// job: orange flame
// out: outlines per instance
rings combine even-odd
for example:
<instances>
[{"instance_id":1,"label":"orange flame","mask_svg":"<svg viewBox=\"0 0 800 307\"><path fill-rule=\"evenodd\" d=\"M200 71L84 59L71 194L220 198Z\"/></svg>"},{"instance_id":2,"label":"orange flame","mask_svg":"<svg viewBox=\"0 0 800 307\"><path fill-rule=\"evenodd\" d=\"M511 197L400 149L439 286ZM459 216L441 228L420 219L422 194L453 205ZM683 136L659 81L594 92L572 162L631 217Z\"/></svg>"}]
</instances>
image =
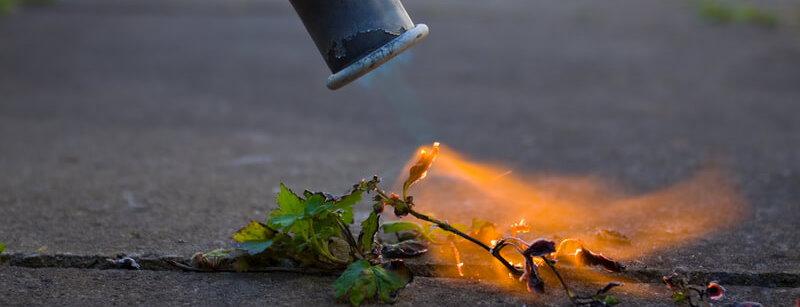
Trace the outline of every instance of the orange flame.
<instances>
[{"instance_id":1,"label":"orange flame","mask_svg":"<svg viewBox=\"0 0 800 307\"><path fill-rule=\"evenodd\" d=\"M510 231L512 235L516 235L526 233L530 233L531 229L530 225L526 222L525 218L521 218L519 221L514 223L510 225Z\"/></svg>"},{"instance_id":2,"label":"orange flame","mask_svg":"<svg viewBox=\"0 0 800 307\"><path fill-rule=\"evenodd\" d=\"M414 196L417 210L430 213L447 219L452 223L463 223L477 217L502 225L511 225L511 231L527 241L542 237L556 240L573 237L583 243L585 247L618 260L627 260L683 245L735 224L743 218L746 212L746 205L735 186L727 180L723 172L716 169L705 169L682 181L661 189L643 194L628 194L596 177L521 174L496 165L471 161L442 145L437 160L432 166L426 179L412 188L409 194ZM412 157L407 167L414 163L416 157ZM462 253L463 259L470 259L469 255Z\"/></svg>"}]
</instances>

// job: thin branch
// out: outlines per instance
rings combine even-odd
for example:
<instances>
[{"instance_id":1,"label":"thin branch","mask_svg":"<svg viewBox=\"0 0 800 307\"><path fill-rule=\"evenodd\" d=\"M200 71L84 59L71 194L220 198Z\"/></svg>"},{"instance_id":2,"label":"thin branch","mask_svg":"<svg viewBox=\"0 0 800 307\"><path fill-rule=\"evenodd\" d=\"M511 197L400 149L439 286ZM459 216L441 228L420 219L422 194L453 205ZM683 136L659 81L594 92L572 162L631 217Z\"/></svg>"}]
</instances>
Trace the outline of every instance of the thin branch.
<instances>
[{"instance_id":1,"label":"thin branch","mask_svg":"<svg viewBox=\"0 0 800 307\"><path fill-rule=\"evenodd\" d=\"M553 272L554 273L561 284L571 302L576 305L578 305L578 303L576 302L571 290L570 290L568 286L565 282L563 278L558 271L552 264L549 259L548 259L544 256L540 256L541 258L545 263Z\"/></svg>"},{"instance_id":2,"label":"thin branch","mask_svg":"<svg viewBox=\"0 0 800 307\"><path fill-rule=\"evenodd\" d=\"M492 247L491 247L477 239L470 236L453 227L447 223L423 214L412 209L408 210L410 214L419 219L436 224L440 229L450 232L463 238L475 244L489 252L509 270L513 275L518 276L524 274L498 253L492 253Z\"/></svg>"}]
</instances>

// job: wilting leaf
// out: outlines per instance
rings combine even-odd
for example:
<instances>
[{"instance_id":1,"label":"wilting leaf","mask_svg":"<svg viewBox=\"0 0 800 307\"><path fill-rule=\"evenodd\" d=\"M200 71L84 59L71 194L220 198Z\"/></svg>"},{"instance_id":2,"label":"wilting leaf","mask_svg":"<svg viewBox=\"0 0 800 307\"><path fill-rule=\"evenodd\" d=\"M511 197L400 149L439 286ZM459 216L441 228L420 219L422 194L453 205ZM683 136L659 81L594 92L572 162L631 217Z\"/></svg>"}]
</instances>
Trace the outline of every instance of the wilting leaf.
<instances>
[{"instance_id":1,"label":"wilting leaf","mask_svg":"<svg viewBox=\"0 0 800 307\"><path fill-rule=\"evenodd\" d=\"M432 147L428 150L423 149L420 153L419 158L415 164L409 169L409 175L405 181L403 185L403 196L407 195L407 191L413 184L422 179L427 175L427 172L437 156L439 152L439 143L435 142Z\"/></svg>"},{"instance_id":2,"label":"wilting leaf","mask_svg":"<svg viewBox=\"0 0 800 307\"><path fill-rule=\"evenodd\" d=\"M594 253L584 248L583 248L576 253L576 257L581 264L585 265L596 266L600 266L610 271L615 272L620 272L624 270L625 266L619 262L613 260L600 254Z\"/></svg>"},{"instance_id":3,"label":"wilting leaf","mask_svg":"<svg viewBox=\"0 0 800 307\"><path fill-rule=\"evenodd\" d=\"M522 276L520 277L520 281L525 281L528 292L544 293L544 283L539 276L537 268L533 261L533 257L529 255L524 255L525 263L524 272Z\"/></svg>"},{"instance_id":4,"label":"wilting leaf","mask_svg":"<svg viewBox=\"0 0 800 307\"><path fill-rule=\"evenodd\" d=\"M394 263L388 265L388 269L378 265L373 265L364 259L351 263L348 267L334 283L335 295L340 300L347 300L354 306L358 306L366 300L376 298L385 303L390 303L394 301L398 291L406 286L411 280L410 275L404 275L399 273L404 271L404 267L399 267Z\"/></svg>"},{"instance_id":5,"label":"wilting leaf","mask_svg":"<svg viewBox=\"0 0 800 307\"><path fill-rule=\"evenodd\" d=\"M616 287L622 286L622 283L616 282L609 282L609 283L599 290L598 290L596 294L599 295L607 293L607 292Z\"/></svg>"},{"instance_id":6,"label":"wilting leaf","mask_svg":"<svg viewBox=\"0 0 800 307\"><path fill-rule=\"evenodd\" d=\"M379 219L380 215L374 211L370 213L367 219L366 219L361 223L362 229L358 239L358 245L359 250L363 253L368 253L372 251L374 240L375 233L377 232L379 225Z\"/></svg>"},{"instance_id":7,"label":"wilting leaf","mask_svg":"<svg viewBox=\"0 0 800 307\"><path fill-rule=\"evenodd\" d=\"M281 230L291 227L295 221L302 218L306 210L306 205L304 201L282 183L280 185L280 190L277 196L277 200L278 208L272 211L268 224L280 230Z\"/></svg>"},{"instance_id":8,"label":"wilting leaf","mask_svg":"<svg viewBox=\"0 0 800 307\"><path fill-rule=\"evenodd\" d=\"M428 251L428 245L422 241L414 240L405 240L407 241L402 241L396 244L383 244L381 251L382 255L387 258L407 258L420 256Z\"/></svg>"},{"instance_id":9,"label":"wilting leaf","mask_svg":"<svg viewBox=\"0 0 800 307\"><path fill-rule=\"evenodd\" d=\"M272 239L275 233L274 231L270 229L265 225L256 221L252 221L247 225L232 235L233 240L239 243L241 248L246 250L251 255L257 254L262 252L271 246L273 243Z\"/></svg>"},{"instance_id":10,"label":"wilting leaf","mask_svg":"<svg viewBox=\"0 0 800 307\"><path fill-rule=\"evenodd\" d=\"M547 255L556 251L555 242L543 239L541 239L532 243L523 253L526 256L530 256L534 257Z\"/></svg>"}]
</instances>

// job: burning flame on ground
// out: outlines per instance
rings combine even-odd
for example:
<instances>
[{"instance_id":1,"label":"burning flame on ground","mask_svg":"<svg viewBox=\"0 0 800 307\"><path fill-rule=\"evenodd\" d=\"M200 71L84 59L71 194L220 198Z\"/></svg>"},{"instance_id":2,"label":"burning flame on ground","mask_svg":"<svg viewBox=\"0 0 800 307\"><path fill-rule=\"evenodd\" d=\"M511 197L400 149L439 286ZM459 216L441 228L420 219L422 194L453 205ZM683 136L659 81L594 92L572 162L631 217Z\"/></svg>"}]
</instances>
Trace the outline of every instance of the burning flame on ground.
<instances>
[{"instance_id":1,"label":"burning flame on ground","mask_svg":"<svg viewBox=\"0 0 800 307\"><path fill-rule=\"evenodd\" d=\"M587 248L618 260L631 260L683 245L735 224L746 214L746 205L738 191L725 177L723 172L715 169L701 170L685 180L659 190L637 195L627 194L595 177L585 177L520 174L499 166L471 161L445 146L441 146L438 158L424 181L414 186L411 192L418 211L431 213L452 223L466 223L475 217L493 222L514 235L527 240L546 238L558 241L569 238L578 240ZM582 276L597 281L606 280L598 271L587 268ZM462 259L471 259L469 251L462 249L457 261L459 274L463 276ZM420 157L416 155L410 159L406 169ZM494 245L499 237L484 242ZM450 253L446 261L452 261L454 256ZM476 249L475 253L486 253ZM508 229L501 225L511 225Z\"/></svg>"}]
</instances>

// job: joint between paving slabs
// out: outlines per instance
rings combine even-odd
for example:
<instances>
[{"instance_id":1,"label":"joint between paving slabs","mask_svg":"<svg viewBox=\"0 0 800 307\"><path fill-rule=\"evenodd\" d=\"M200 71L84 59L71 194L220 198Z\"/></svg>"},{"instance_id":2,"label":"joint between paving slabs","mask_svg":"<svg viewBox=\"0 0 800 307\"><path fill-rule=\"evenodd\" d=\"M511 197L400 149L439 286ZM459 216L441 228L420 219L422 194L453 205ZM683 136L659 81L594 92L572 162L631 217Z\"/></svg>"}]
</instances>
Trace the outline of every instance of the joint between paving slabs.
<instances>
[{"instance_id":1,"label":"joint between paving slabs","mask_svg":"<svg viewBox=\"0 0 800 307\"><path fill-rule=\"evenodd\" d=\"M115 256L97 255L51 254L36 254L15 253L0 255L0 265L30 268L66 268L99 270L116 269L131 269L155 271L231 272L235 272L234 268L223 268L212 271L193 268L191 258L178 256L150 255L134 255L128 256L121 253ZM714 280L727 285L764 287L773 288L780 287L795 288L800 287L800 273L774 272L745 273L737 272L722 272L688 271L687 274L693 282L701 283ZM619 276L638 282L647 283L661 283L662 276L668 275L671 271L649 268L631 268ZM446 265L412 262L407 265L415 275L426 277L458 277L447 275ZM338 272L301 268L279 267L270 267L247 271L252 273L265 272L286 272L321 275L337 275ZM471 265L475 269L486 269L485 265Z\"/></svg>"}]
</instances>

